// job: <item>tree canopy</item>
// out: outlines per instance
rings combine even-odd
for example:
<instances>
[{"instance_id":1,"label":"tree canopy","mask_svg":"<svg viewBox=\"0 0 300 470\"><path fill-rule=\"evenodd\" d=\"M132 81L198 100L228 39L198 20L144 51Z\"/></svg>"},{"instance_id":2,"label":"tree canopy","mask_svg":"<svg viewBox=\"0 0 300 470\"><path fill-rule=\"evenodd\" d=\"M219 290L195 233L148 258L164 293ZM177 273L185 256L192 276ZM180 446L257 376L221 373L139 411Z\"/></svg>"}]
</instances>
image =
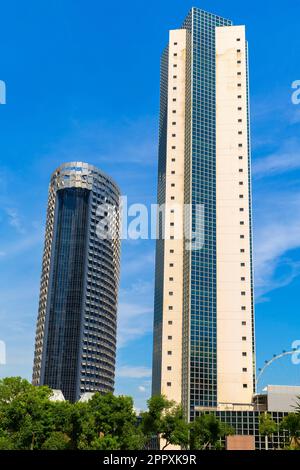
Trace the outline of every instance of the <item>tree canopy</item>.
<instances>
[{"instance_id":1,"label":"tree canopy","mask_svg":"<svg viewBox=\"0 0 300 470\"><path fill-rule=\"evenodd\" d=\"M160 440L161 447L165 449L172 445L182 449L201 450L222 448L225 436L235 433L232 428L219 420L213 413L203 413L191 423L187 423L181 406L161 395L151 397L147 403L149 409L137 416L132 398L127 396L115 396L111 393L104 394L96 393L86 402L53 401L52 390L45 386L36 387L20 377L8 377L0 380L0 450L133 450L153 448L153 440ZM287 436L286 448L295 449L300 447L300 407L298 403L294 413L289 413L282 421L279 428L268 413L260 415L260 434L266 436L266 440L279 430Z\"/></svg>"}]
</instances>

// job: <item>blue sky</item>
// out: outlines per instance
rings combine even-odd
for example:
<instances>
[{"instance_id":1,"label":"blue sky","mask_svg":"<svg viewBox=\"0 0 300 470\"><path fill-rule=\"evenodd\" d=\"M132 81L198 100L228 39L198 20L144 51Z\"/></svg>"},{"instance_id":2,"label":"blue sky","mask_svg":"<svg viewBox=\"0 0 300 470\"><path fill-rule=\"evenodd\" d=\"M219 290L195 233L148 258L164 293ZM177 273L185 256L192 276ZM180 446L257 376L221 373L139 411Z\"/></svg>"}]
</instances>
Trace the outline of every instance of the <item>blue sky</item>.
<instances>
[{"instance_id":1,"label":"blue sky","mask_svg":"<svg viewBox=\"0 0 300 470\"><path fill-rule=\"evenodd\" d=\"M293 1L201 1L197 2L170 0L107 2L96 0L54 0L50 2L10 0L1 4L0 55L0 78L7 84L7 104L0 107L0 337L7 345L7 365L0 365L0 376L19 375L30 378L31 374L48 183L51 172L64 161L84 160L96 165L114 177L131 202L155 203L157 162L157 135L159 92L159 58L168 36L168 30L179 26L191 6L196 6L233 19L235 24L246 24L250 51L250 80L252 124L254 240L256 304L257 362L258 368L274 354L290 347L292 342L300 337L299 293L300 287L300 107L291 103L292 81L300 79L299 60L300 39L299 32L300 3ZM134 395L137 408L142 408L150 393L151 372L154 258L154 241L140 241L123 242L119 319L119 342L116 392ZM300 383L300 366L291 365L290 359L284 359L269 369L262 383Z\"/></svg>"}]
</instances>

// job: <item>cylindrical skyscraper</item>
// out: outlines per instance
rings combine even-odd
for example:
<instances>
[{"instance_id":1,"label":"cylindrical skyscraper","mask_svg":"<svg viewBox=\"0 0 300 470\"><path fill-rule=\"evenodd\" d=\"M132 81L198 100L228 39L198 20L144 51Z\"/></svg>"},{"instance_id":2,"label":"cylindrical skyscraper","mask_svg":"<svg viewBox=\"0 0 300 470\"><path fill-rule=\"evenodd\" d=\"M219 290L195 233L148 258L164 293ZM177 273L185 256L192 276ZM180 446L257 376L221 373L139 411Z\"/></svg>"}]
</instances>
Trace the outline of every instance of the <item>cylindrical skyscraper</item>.
<instances>
[{"instance_id":1,"label":"cylindrical skyscraper","mask_svg":"<svg viewBox=\"0 0 300 470\"><path fill-rule=\"evenodd\" d=\"M60 389L67 400L76 401L83 392L108 392L114 390L116 343L117 303L120 263L120 226L119 189L111 178L93 166L83 162L72 162L61 165L52 175L49 190L47 218L36 335L33 380L33 385L47 385L54 389Z\"/></svg>"}]
</instances>

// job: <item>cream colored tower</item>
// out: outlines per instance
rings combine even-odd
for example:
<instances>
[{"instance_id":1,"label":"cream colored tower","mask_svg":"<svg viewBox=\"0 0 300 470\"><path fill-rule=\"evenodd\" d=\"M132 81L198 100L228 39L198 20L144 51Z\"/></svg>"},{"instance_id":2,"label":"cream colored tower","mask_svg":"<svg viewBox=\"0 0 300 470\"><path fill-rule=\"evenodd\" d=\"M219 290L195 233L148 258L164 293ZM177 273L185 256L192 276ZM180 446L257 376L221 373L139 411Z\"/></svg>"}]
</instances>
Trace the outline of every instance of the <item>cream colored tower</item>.
<instances>
[{"instance_id":1,"label":"cream colored tower","mask_svg":"<svg viewBox=\"0 0 300 470\"><path fill-rule=\"evenodd\" d=\"M169 50L168 73L169 78L168 89L168 116L166 177L165 184L166 191L164 229L165 234L164 249L164 275L163 307L162 342L164 346L162 350L162 363L161 392L177 402L181 402L182 350L182 329L183 277L183 215L184 193L184 157L185 135L185 106L186 84L186 29L169 31Z\"/></svg>"},{"instance_id":2,"label":"cream colored tower","mask_svg":"<svg viewBox=\"0 0 300 470\"><path fill-rule=\"evenodd\" d=\"M243 404L251 404L253 393L254 358L253 343L253 324L251 254L251 220L249 210L250 189L249 160L248 118L247 49L244 26L216 27L216 197L217 251L217 364L218 402L224 406Z\"/></svg>"}]
</instances>

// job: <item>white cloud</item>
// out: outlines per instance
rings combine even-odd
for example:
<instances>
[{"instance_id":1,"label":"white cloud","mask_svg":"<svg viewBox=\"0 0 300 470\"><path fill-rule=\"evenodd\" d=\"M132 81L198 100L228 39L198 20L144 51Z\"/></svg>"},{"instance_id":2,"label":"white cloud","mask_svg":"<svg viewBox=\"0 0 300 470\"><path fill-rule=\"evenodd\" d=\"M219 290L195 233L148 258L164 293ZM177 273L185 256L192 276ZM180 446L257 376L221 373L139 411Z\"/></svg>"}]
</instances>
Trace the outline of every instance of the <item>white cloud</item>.
<instances>
[{"instance_id":1,"label":"white cloud","mask_svg":"<svg viewBox=\"0 0 300 470\"><path fill-rule=\"evenodd\" d=\"M146 392L146 388L143 386L139 386L138 389L140 392L145 393Z\"/></svg>"},{"instance_id":2,"label":"white cloud","mask_svg":"<svg viewBox=\"0 0 300 470\"><path fill-rule=\"evenodd\" d=\"M121 268L121 272L128 277L130 275L135 275L138 273L144 273L146 268L150 268L154 266L155 254L154 250L150 252L142 253L135 249L137 248L133 245L137 245L137 241L132 241L133 243L132 250L130 258L126 259L127 260L122 260Z\"/></svg>"},{"instance_id":3,"label":"white cloud","mask_svg":"<svg viewBox=\"0 0 300 470\"><path fill-rule=\"evenodd\" d=\"M129 378L135 379L146 378L151 377L152 372L150 368L149 367L141 366L130 366L124 365L126 366L121 366L117 368L117 373L116 373L118 377Z\"/></svg>"},{"instance_id":4,"label":"white cloud","mask_svg":"<svg viewBox=\"0 0 300 470\"><path fill-rule=\"evenodd\" d=\"M284 192L273 193L265 191L259 195L260 204L257 207L256 215L257 219L254 230L254 252L255 282L256 292L258 299L266 293L272 290L290 283L300 272L300 263L289 256L289 252L300 247L300 194L296 193ZM280 269L281 274L277 275Z\"/></svg>"},{"instance_id":5,"label":"white cloud","mask_svg":"<svg viewBox=\"0 0 300 470\"><path fill-rule=\"evenodd\" d=\"M127 166L131 164L139 165L143 166L156 165L157 155L156 128L156 117L149 116L145 116L137 120L122 119L117 122L108 124L104 121L86 122L72 121L69 134L59 141L54 143L43 157L43 166L46 159L51 166L52 172L54 161L57 165L64 161L81 161L84 154L84 160L99 166L103 164L115 168L115 164L123 164Z\"/></svg>"},{"instance_id":6,"label":"white cloud","mask_svg":"<svg viewBox=\"0 0 300 470\"><path fill-rule=\"evenodd\" d=\"M6 208L5 211L8 217L9 224L15 229L18 233L23 234L25 233L25 229L21 220L21 218L16 209L12 208Z\"/></svg>"},{"instance_id":7,"label":"white cloud","mask_svg":"<svg viewBox=\"0 0 300 470\"><path fill-rule=\"evenodd\" d=\"M294 170L300 168L300 142L296 145L295 143L296 150L293 149L289 152L280 151L277 153L270 155L266 157L255 160L252 167L252 173L254 177L260 177L269 176Z\"/></svg>"},{"instance_id":8,"label":"white cloud","mask_svg":"<svg viewBox=\"0 0 300 470\"><path fill-rule=\"evenodd\" d=\"M122 302L119 304L118 315L118 344L117 342L119 348L125 346L129 342L137 339L143 336L148 333L152 331L153 313L153 305L145 305L141 302L142 303L136 303Z\"/></svg>"},{"instance_id":9,"label":"white cloud","mask_svg":"<svg viewBox=\"0 0 300 470\"><path fill-rule=\"evenodd\" d=\"M152 252L148 253L136 255L136 257L122 263L122 280L124 277L128 281L131 277L138 280L133 282L127 287L121 288L118 312L118 348L125 346L129 342L142 337L152 331L153 321L153 296L154 282L143 280L143 276L149 276L149 270L153 266L154 260Z\"/></svg>"},{"instance_id":10,"label":"white cloud","mask_svg":"<svg viewBox=\"0 0 300 470\"><path fill-rule=\"evenodd\" d=\"M32 230L31 234L25 237L24 235L21 239L11 243L7 243L4 247L1 247L1 251L3 257L15 256L28 250L42 243L43 238L44 234L41 228L37 230Z\"/></svg>"}]
</instances>

